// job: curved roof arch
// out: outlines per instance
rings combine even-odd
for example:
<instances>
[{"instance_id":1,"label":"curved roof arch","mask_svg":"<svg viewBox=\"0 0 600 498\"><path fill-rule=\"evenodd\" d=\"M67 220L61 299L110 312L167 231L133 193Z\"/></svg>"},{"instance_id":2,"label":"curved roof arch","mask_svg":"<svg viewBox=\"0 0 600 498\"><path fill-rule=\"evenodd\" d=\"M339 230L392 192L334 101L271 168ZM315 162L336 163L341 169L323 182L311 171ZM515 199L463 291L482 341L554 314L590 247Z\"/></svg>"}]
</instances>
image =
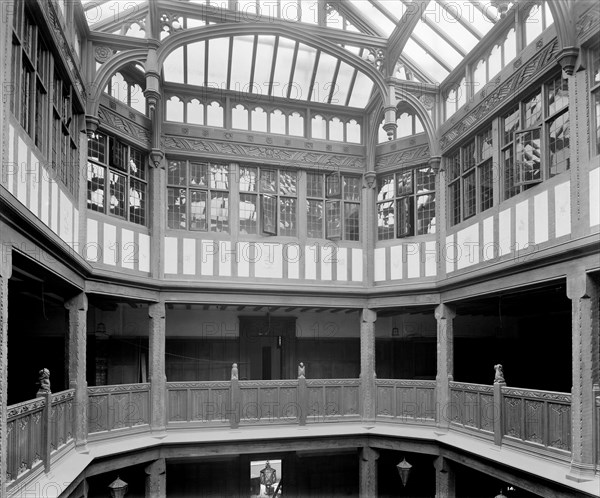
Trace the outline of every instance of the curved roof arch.
<instances>
[{"instance_id":1,"label":"curved roof arch","mask_svg":"<svg viewBox=\"0 0 600 498\"><path fill-rule=\"evenodd\" d=\"M250 22L242 24L234 23L220 24L190 29L176 33L163 40L157 51L157 70L161 69L168 56L179 47L193 43L228 37L253 36L281 36L313 48L331 56L353 68L368 77L384 100L387 93L387 87L385 83L383 74L370 64L364 60L341 47L326 40L319 39L314 36L303 32L300 28L293 25L275 24L268 24L257 22Z\"/></svg>"}]
</instances>

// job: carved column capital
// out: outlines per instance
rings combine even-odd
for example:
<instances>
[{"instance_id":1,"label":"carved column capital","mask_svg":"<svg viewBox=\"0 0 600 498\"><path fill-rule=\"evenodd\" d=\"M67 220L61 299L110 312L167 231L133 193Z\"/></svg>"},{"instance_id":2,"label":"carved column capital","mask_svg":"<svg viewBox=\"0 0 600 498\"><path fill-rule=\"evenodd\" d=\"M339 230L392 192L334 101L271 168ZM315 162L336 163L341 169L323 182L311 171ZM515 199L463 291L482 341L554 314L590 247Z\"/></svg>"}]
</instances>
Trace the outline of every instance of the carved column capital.
<instances>
[{"instance_id":1,"label":"carved column capital","mask_svg":"<svg viewBox=\"0 0 600 498\"><path fill-rule=\"evenodd\" d=\"M88 136L95 132L97 129L99 125L100 121L97 116L87 114L85 115L86 127L86 132Z\"/></svg>"},{"instance_id":2,"label":"carved column capital","mask_svg":"<svg viewBox=\"0 0 600 498\"><path fill-rule=\"evenodd\" d=\"M456 317L456 312L453 306L447 304L441 303L435 309L435 316L436 320L446 319L447 320L451 320Z\"/></svg>"},{"instance_id":3,"label":"carved column capital","mask_svg":"<svg viewBox=\"0 0 600 498\"><path fill-rule=\"evenodd\" d=\"M154 167L155 168L163 168L163 170L165 166L163 160L165 156L164 152L160 149L157 149L153 148L150 153L149 155L150 161L150 166Z\"/></svg>"},{"instance_id":4,"label":"carved column capital","mask_svg":"<svg viewBox=\"0 0 600 498\"><path fill-rule=\"evenodd\" d=\"M441 170L441 165L442 157L440 156L431 156L428 162L429 166L437 172L438 174Z\"/></svg>"},{"instance_id":5,"label":"carved column capital","mask_svg":"<svg viewBox=\"0 0 600 498\"><path fill-rule=\"evenodd\" d=\"M568 46L570 47L565 47L558 53L557 58L560 65L564 72L569 76L573 75L576 63L579 53L579 47L573 46Z\"/></svg>"},{"instance_id":6,"label":"carved column capital","mask_svg":"<svg viewBox=\"0 0 600 498\"><path fill-rule=\"evenodd\" d=\"M363 308L362 311L361 319L363 323L374 323L377 319L377 312L374 310L367 308Z\"/></svg>"}]
</instances>

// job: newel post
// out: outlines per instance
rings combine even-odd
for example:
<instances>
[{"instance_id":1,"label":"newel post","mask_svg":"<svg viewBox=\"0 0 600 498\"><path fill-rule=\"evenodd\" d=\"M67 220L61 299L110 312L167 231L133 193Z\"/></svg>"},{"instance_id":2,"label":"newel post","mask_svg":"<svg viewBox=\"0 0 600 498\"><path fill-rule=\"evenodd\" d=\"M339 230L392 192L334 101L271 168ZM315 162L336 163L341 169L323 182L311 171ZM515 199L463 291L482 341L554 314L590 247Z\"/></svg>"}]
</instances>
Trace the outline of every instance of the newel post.
<instances>
[{"instance_id":1,"label":"newel post","mask_svg":"<svg viewBox=\"0 0 600 498\"><path fill-rule=\"evenodd\" d=\"M39 380L38 382L39 388L35 398L44 398L44 407L42 411L42 417L41 421L42 425L42 429L41 433L42 443L41 447L43 452L41 457L44 463L44 470L47 474L50 470L51 464L51 413L52 395L50 387L50 371L44 368L39 371Z\"/></svg>"},{"instance_id":2,"label":"newel post","mask_svg":"<svg viewBox=\"0 0 600 498\"><path fill-rule=\"evenodd\" d=\"M300 361L298 368L298 415L299 425L303 426L306 425L307 416L308 412L308 392L306 379L305 375L305 368L304 364Z\"/></svg>"},{"instance_id":3,"label":"newel post","mask_svg":"<svg viewBox=\"0 0 600 498\"><path fill-rule=\"evenodd\" d=\"M231 372L230 397L229 417L230 415L230 427L234 429L238 428L241 416L241 395L239 383L239 378L238 365L233 362Z\"/></svg>"},{"instance_id":4,"label":"newel post","mask_svg":"<svg viewBox=\"0 0 600 498\"><path fill-rule=\"evenodd\" d=\"M503 372L503 368L501 364L494 365L495 372L495 376L493 388L494 396L494 443L499 446L502 444L503 420L503 400L502 387L506 386Z\"/></svg>"}]
</instances>

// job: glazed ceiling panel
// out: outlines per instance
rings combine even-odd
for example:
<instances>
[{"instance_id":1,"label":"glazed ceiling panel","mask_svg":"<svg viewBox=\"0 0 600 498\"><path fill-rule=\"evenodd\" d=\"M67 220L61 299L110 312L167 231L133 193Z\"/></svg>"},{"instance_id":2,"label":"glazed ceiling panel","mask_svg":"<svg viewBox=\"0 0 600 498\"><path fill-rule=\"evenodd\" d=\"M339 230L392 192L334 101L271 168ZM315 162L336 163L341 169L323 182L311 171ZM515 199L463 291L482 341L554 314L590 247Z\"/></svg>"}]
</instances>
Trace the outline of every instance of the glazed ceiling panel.
<instances>
[{"instance_id":1,"label":"glazed ceiling panel","mask_svg":"<svg viewBox=\"0 0 600 498\"><path fill-rule=\"evenodd\" d=\"M365 106L368 100L373 85L367 80L369 96L365 95L364 84L367 78L337 59L289 38L263 35L258 31L250 35L218 38L187 46L187 58L180 50L171 55L165 65L165 79L170 81L194 84L214 84L231 89L248 85L252 91L274 96L293 96L300 93L303 100ZM500 17L497 9L487 0L337 0L326 3L324 23L318 30L344 30L349 34L329 38L355 56L367 59L372 47L353 43L350 34L358 31L383 40L401 33L403 22L413 27L400 57L400 63L420 80L441 83L489 31ZM233 22L271 22L277 18L292 23L319 24L319 2L315 0L168 0L81 0L90 29L136 37L149 37L148 7L153 5L160 18L161 39L183 30L209 24ZM416 25L407 22L411 16L419 16ZM401 78L401 71L393 75Z\"/></svg>"}]
</instances>

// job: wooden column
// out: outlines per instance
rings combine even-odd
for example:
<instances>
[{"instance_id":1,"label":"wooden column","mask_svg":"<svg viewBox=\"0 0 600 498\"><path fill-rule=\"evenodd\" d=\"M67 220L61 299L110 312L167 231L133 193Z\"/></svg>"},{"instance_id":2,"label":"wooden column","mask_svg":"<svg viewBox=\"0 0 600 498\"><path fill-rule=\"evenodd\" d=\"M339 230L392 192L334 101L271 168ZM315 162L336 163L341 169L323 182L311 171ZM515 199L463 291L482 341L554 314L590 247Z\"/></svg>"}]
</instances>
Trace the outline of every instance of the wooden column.
<instances>
[{"instance_id":1,"label":"wooden column","mask_svg":"<svg viewBox=\"0 0 600 498\"><path fill-rule=\"evenodd\" d=\"M7 354L8 314L8 282L12 273L12 246L5 242L0 245L0 496L6 496L7 451L7 412L6 408L7 404Z\"/></svg>"},{"instance_id":2,"label":"wooden column","mask_svg":"<svg viewBox=\"0 0 600 498\"><path fill-rule=\"evenodd\" d=\"M359 467L359 498L371 498L376 497L378 488L377 484L377 461L379 457L379 453L372 448L367 446L360 450Z\"/></svg>"},{"instance_id":3,"label":"wooden column","mask_svg":"<svg viewBox=\"0 0 600 498\"><path fill-rule=\"evenodd\" d=\"M74 399L75 399L74 432L75 447L80 451L87 451L88 417L88 399L86 373L87 314L88 306L87 295L82 292L64 304L69 312L68 343L68 372L69 388L75 390Z\"/></svg>"},{"instance_id":4,"label":"wooden column","mask_svg":"<svg viewBox=\"0 0 600 498\"><path fill-rule=\"evenodd\" d=\"M599 360L599 310L598 287L591 277L587 275L582 268L567 276L567 294L572 303L572 421L572 455L571 470L568 477L577 481L593 479L595 471L594 438L594 418L593 414L595 407L594 387L600 383Z\"/></svg>"},{"instance_id":5,"label":"wooden column","mask_svg":"<svg viewBox=\"0 0 600 498\"><path fill-rule=\"evenodd\" d=\"M150 420L151 430L155 433L161 434L165 432L166 428L166 385L165 362L165 301L149 304L149 359L150 405L151 413Z\"/></svg>"},{"instance_id":6,"label":"wooden column","mask_svg":"<svg viewBox=\"0 0 600 498\"><path fill-rule=\"evenodd\" d=\"M439 456L434 461L434 465L436 472L436 498L455 498L456 494L455 489L455 474L453 469L446 458Z\"/></svg>"},{"instance_id":7,"label":"wooden column","mask_svg":"<svg viewBox=\"0 0 600 498\"><path fill-rule=\"evenodd\" d=\"M436 386L436 398L437 425L441 428L448 428L451 417L450 392L449 382L453 379L453 320L456 315L454 308L445 304L439 304L435 310L435 316L437 323L437 363Z\"/></svg>"},{"instance_id":8,"label":"wooden column","mask_svg":"<svg viewBox=\"0 0 600 498\"><path fill-rule=\"evenodd\" d=\"M377 318L377 313L373 310L364 307L361 317L360 340L361 365L360 382L360 390L361 414L363 421L374 421L376 412L375 360L375 322Z\"/></svg>"},{"instance_id":9,"label":"wooden column","mask_svg":"<svg viewBox=\"0 0 600 498\"><path fill-rule=\"evenodd\" d=\"M166 498L166 463L164 458L155 461L146 467L145 468L146 477L145 484L145 498Z\"/></svg>"}]
</instances>

